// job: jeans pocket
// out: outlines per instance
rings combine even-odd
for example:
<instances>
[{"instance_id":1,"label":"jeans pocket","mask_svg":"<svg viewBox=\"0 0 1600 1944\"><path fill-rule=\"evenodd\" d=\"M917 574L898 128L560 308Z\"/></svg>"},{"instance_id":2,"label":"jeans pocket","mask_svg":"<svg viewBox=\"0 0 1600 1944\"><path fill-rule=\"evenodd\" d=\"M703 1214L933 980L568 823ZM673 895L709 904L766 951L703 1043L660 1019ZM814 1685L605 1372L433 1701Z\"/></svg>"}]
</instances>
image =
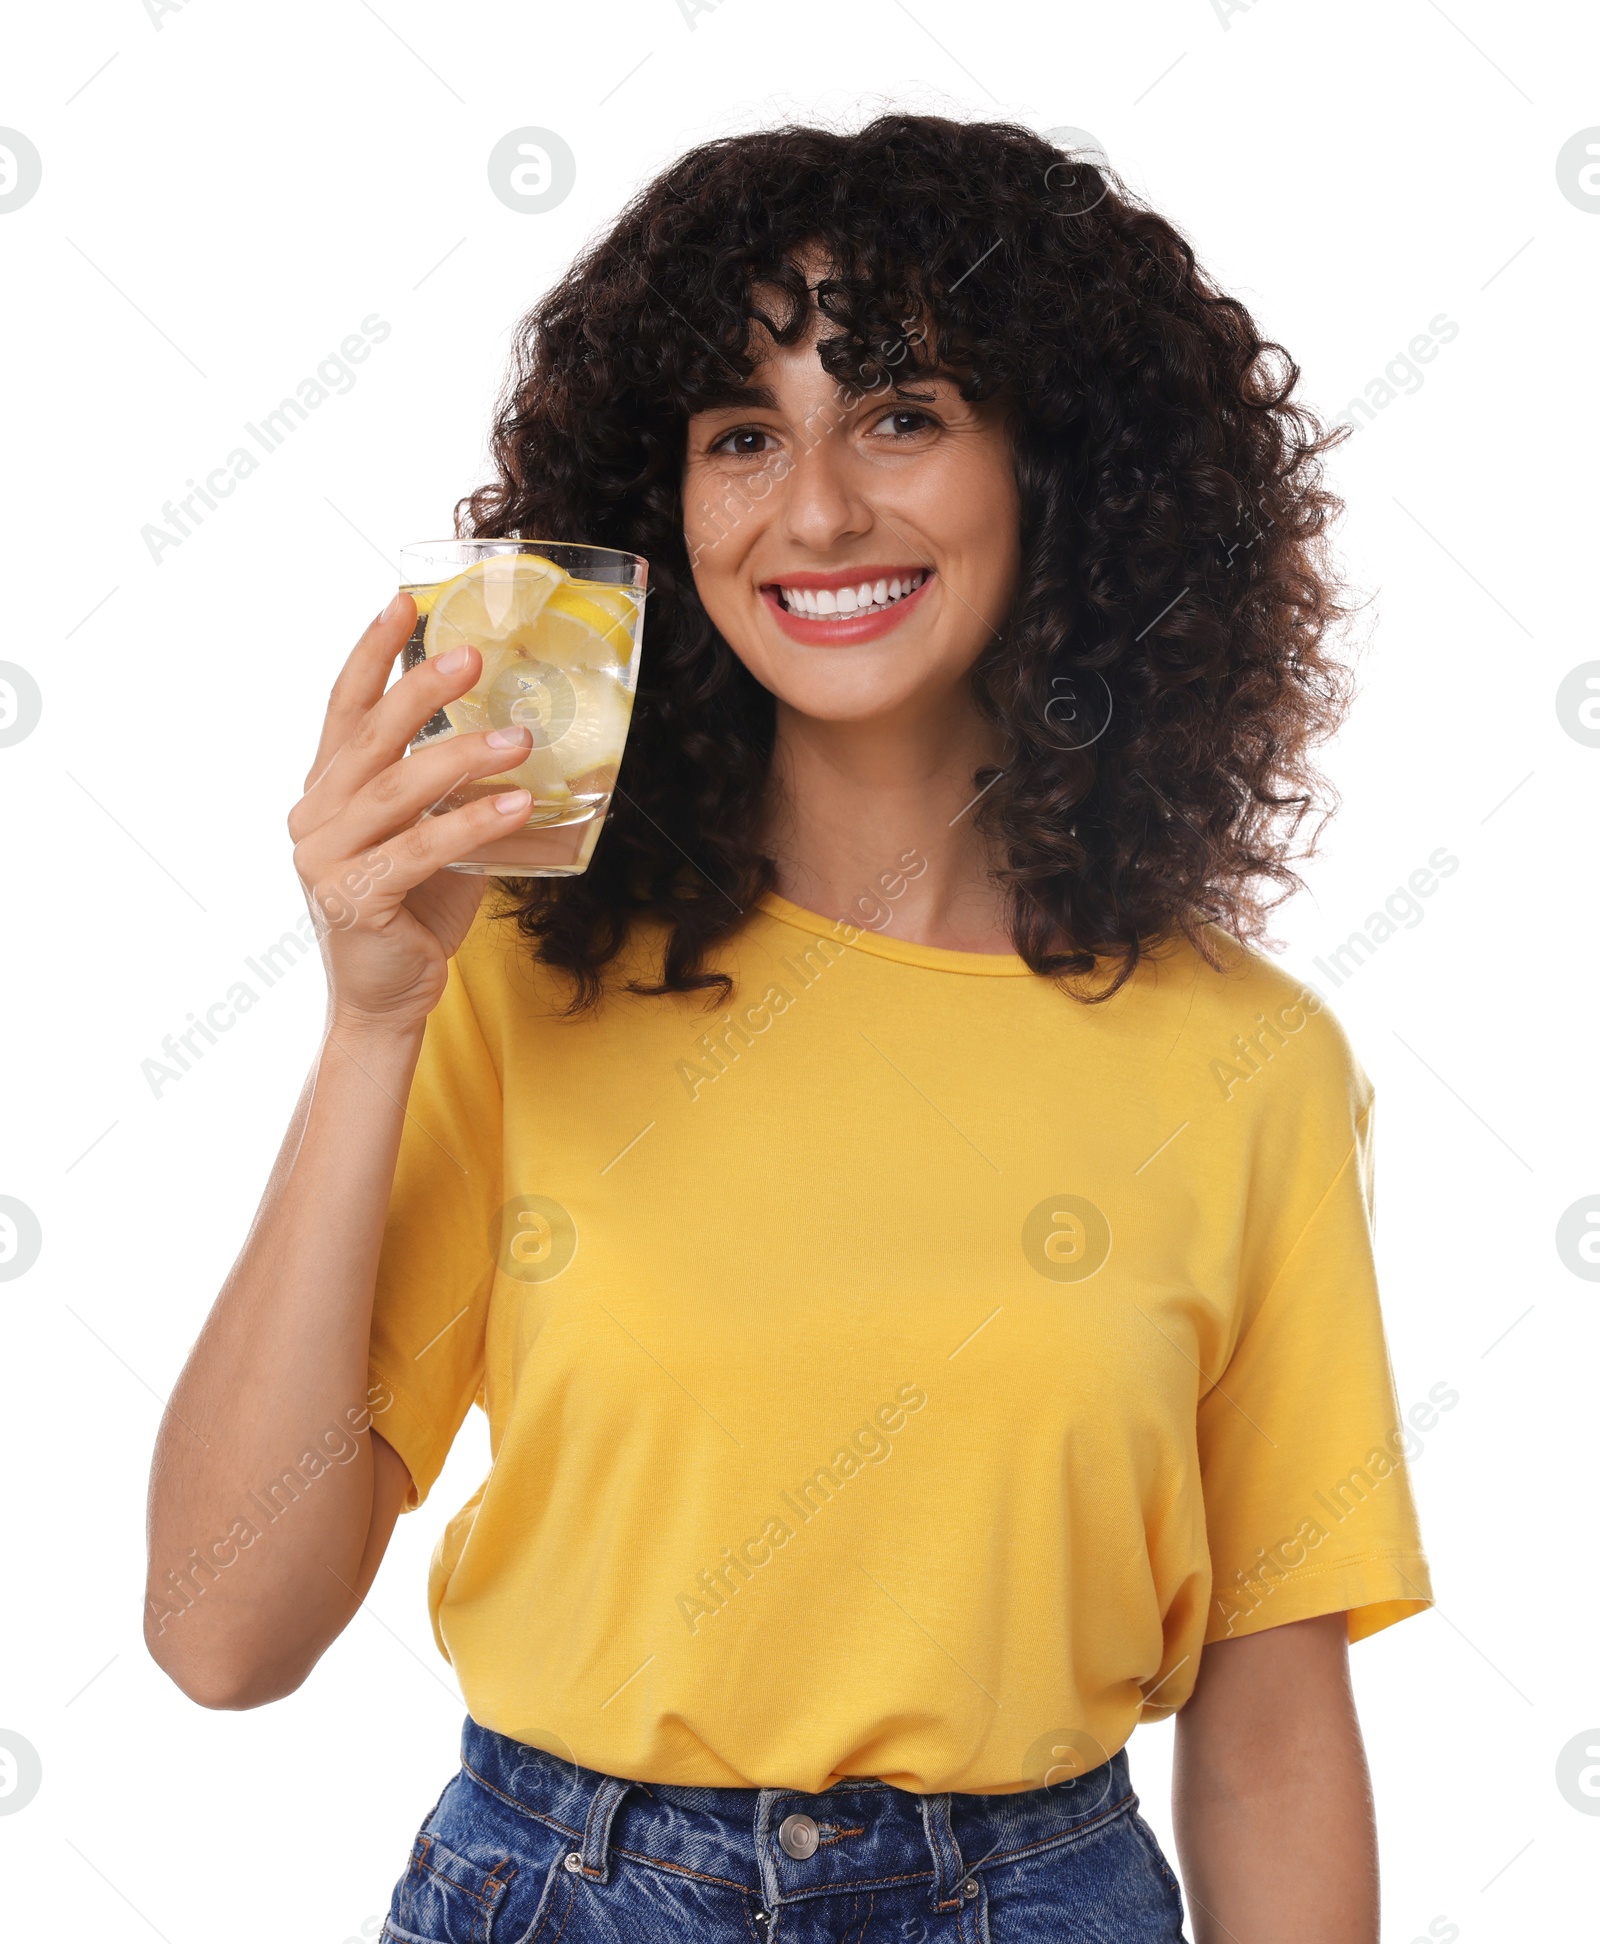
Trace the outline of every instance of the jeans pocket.
<instances>
[{"instance_id":1,"label":"jeans pocket","mask_svg":"<svg viewBox=\"0 0 1600 1944\"><path fill-rule=\"evenodd\" d=\"M396 1889L379 1944L537 1944L558 1934L573 1902L576 1880L564 1866L570 1844L538 1825L530 1825L528 1845L511 1850L468 1827L458 1827L459 1818L446 1818L455 1845L444 1843L430 1821L416 1839L410 1862Z\"/></svg>"},{"instance_id":2,"label":"jeans pocket","mask_svg":"<svg viewBox=\"0 0 1600 1944\"><path fill-rule=\"evenodd\" d=\"M518 1860L501 1849L472 1857L448 1846L427 1828L417 1836L408 1868L399 1886L387 1933L406 1944L495 1944L494 1918L518 1873Z\"/></svg>"},{"instance_id":3,"label":"jeans pocket","mask_svg":"<svg viewBox=\"0 0 1600 1944\"><path fill-rule=\"evenodd\" d=\"M974 1872L984 1886L983 1911L991 1944L1062 1944L1069 1939L1095 1940L1095 1944L1186 1944L1181 1900L1153 1833L1128 1803L1092 1828L1014 1858L989 1860Z\"/></svg>"},{"instance_id":4,"label":"jeans pocket","mask_svg":"<svg viewBox=\"0 0 1600 1944\"><path fill-rule=\"evenodd\" d=\"M1130 1822L1145 1847L1157 1876L1168 1894L1176 1921L1174 1936L1179 1944L1186 1944L1182 1926L1184 1907L1181 1885L1170 1864L1155 1832L1136 1809L1131 1815Z\"/></svg>"}]
</instances>

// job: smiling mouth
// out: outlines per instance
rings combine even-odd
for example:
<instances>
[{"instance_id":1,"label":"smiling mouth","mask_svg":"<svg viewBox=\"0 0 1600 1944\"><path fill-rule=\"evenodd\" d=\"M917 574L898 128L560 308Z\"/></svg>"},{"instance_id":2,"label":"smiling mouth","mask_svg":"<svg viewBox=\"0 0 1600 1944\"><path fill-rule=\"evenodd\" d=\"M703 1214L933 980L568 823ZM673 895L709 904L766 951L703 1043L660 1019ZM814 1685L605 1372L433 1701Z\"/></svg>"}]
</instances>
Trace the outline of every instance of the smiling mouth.
<instances>
[{"instance_id":1,"label":"smiling mouth","mask_svg":"<svg viewBox=\"0 0 1600 1944\"><path fill-rule=\"evenodd\" d=\"M815 619L836 619L885 613L922 587L932 574L930 568L914 568L889 576L838 587L820 587L771 582L768 588L784 612L797 617Z\"/></svg>"}]
</instances>

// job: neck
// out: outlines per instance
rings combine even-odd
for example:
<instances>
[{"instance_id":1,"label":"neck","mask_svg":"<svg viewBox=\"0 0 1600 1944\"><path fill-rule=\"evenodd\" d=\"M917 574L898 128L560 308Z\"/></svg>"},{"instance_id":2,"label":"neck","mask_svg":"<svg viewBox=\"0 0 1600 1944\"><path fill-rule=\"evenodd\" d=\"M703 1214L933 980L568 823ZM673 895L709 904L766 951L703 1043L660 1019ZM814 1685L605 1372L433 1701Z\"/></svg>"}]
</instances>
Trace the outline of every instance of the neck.
<instances>
[{"instance_id":1,"label":"neck","mask_svg":"<svg viewBox=\"0 0 1600 1944\"><path fill-rule=\"evenodd\" d=\"M973 774L982 764L1004 762L1001 737L972 707L930 709L912 718L834 721L799 715L779 700L764 842L777 867L777 891L802 907L879 933L954 950L1007 954L1014 949L1005 920L1005 897L988 875L996 859L976 830Z\"/></svg>"}]
</instances>

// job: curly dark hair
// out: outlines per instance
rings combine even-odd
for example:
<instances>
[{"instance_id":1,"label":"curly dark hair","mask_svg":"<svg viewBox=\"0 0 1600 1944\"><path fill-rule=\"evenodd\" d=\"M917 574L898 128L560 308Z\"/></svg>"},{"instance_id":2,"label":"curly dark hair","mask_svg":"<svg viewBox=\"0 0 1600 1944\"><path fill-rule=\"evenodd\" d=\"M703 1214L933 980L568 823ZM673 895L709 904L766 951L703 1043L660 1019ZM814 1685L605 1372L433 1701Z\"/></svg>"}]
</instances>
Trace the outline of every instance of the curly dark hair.
<instances>
[{"instance_id":1,"label":"curly dark hair","mask_svg":"<svg viewBox=\"0 0 1600 1944\"><path fill-rule=\"evenodd\" d=\"M801 126L718 140L691 151L648 186L521 322L490 446L498 477L456 507L458 535L517 538L577 537L647 557L652 588L633 724L609 821L585 875L515 882L511 912L539 959L572 975L571 1012L592 1008L636 918L666 926L659 979L629 981L634 992L730 991L707 958L776 876L758 839L774 737L774 701L713 628L697 595L684 537L680 488L689 415L736 399L754 370L753 327L789 345L804 337L813 300L795 253L815 250L829 270L813 299L832 329L818 347L824 369L855 392L930 366L957 375L964 397L1008 401L1021 508L1021 571L1011 613L970 674L977 706L1003 730L1007 761L975 772L976 820L1000 866L1014 948L1033 970L1092 1000L1115 993L1147 951L1182 934L1216 967L1207 928L1257 940L1339 800L1307 756L1343 720L1353 683L1324 644L1350 610L1327 561L1325 531L1342 505L1322 484L1321 454L1344 435L1291 398L1300 370L1201 269L1186 238L1102 168L1019 126L892 114L851 133Z\"/></svg>"}]
</instances>

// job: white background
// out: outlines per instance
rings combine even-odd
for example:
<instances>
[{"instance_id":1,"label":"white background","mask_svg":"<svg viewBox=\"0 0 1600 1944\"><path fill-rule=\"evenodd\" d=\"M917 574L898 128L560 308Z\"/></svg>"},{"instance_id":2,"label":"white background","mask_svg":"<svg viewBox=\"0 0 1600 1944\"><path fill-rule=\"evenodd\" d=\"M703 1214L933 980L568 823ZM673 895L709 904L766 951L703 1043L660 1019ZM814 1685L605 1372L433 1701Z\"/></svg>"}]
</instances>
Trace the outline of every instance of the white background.
<instances>
[{"instance_id":1,"label":"white background","mask_svg":"<svg viewBox=\"0 0 1600 1944\"><path fill-rule=\"evenodd\" d=\"M1568 670L1599 655L1591 589L1598 213L1561 196L1556 155L1600 114L1597 22L1455 0L1316 7L1264 0L1220 18L1213 0L1117 8L942 0L727 0L687 21L678 0L584 6L292 0L270 7L84 0L71 9L15 9L0 41L0 116L43 156L39 193L0 219L6 397L4 647L43 690L41 726L0 755L10 935L0 1188L38 1213L43 1254L0 1292L7 1539L0 1725L39 1750L43 1787L0 1825L0 1904L14 1936L340 1944L383 1910L418 1824L454 1767L462 1708L424 1610L428 1552L487 1461L475 1412L426 1508L403 1521L366 1607L294 1698L242 1716L197 1709L151 1664L140 1645L143 1491L160 1404L243 1237L321 1025L317 963L290 972L190 1073L154 1097L140 1066L302 913L284 831L337 664L391 589L400 544L449 531L453 501L487 476L482 445L513 322L640 182L695 140L791 117L853 117L884 103L1088 130L1303 366L1305 396L1332 416L1441 312L1460 327L1424 376L1334 457L1344 562L1373 599L1358 709L1328 759L1346 806L1279 926L1290 965L1327 991L1378 1091L1380 1264L1401 1405L1447 1382L1461 1400L1428 1434L1414 1476L1439 1605L1353 1650L1383 1832L1385 1937L1517 1941L1590 1935L1599 1822L1557 1790L1557 1755L1586 1730L1600 1746L1592 1516L1597 1288L1558 1259L1557 1219L1600 1187L1595 1138L1594 750L1562 729L1555 691ZM330 400L158 566L140 533L372 312L393 326L348 393ZM497 138L528 123L560 131L577 156L576 189L547 214L513 213L490 195L484 163ZM1442 844L1461 867L1338 991L1313 968ZM1135 1735L1134 1777L1165 1842L1169 1725Z\"/></svg>"}]
</instances>

